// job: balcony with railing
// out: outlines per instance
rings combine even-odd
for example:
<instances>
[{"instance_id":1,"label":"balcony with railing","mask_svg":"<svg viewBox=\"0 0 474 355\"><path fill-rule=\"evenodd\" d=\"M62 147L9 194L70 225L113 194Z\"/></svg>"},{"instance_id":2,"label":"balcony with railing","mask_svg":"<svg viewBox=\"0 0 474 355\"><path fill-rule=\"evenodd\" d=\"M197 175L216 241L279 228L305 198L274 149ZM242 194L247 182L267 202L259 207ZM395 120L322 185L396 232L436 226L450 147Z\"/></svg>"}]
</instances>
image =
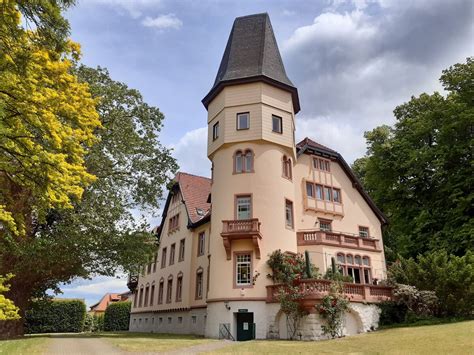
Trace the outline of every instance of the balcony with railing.
<instances>
[{"instance_id":1,"label":"balcony with railing","mask_svg":"<svg viewBox=\"0 0 474 355\"><path fill-rule=\"evenodd\" d=\"M351 302L360 302L377 303L393 299L392 298L392 288L387 286L364 284L358 284L345 282L343 285L344 287L344 293ZM298 285L301 291L305 295L300 301L304 308L310 311L314 309L314 305L328 294L330 290L331 280L315 279L301 280ZM267 303L274 303L278 302L278 295L280 288L285 287L284 285L278 284L267 286Z\"/></svg>"},{"instance_id":2,"label":"balcony with railing","mask_svg":"<svg viewBox=\"0 0 474 355\"><path fill-rule=\"evenodd\" d=\"M346 248L369 251L375 251L380 252L381 250L378 239L367 237L363 237L353 234L341 232L316 230L311 230L307 231L301 231L297 232L297 246L318 245L323 245L338 246Z\"/></svg>"},{"instance_id":3,"label":"balcony with railing","mask_svg":"<svg viewBox=\"0 0 474 355\"><path fill-rule=\"evenodd\" d=\"M260 259L260 248L259 243L262 238L260 231L260 226L261 224L257 218L252 219L238 220L223 220L223 228L221 234L226 252L228 261L231 259L231 245L232 241L237 240L243 240L247 239L252 241L256 252L256 258Z\"/></svg>"}]
</instances>

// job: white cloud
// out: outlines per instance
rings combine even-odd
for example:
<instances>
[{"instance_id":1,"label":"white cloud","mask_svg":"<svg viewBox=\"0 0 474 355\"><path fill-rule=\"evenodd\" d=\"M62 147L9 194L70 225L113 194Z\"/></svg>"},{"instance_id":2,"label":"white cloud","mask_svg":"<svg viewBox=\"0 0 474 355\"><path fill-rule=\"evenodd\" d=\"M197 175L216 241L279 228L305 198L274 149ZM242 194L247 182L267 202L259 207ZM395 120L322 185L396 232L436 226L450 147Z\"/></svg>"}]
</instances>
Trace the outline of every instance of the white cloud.
<instances>
[{"instance_id":1,"label":"white cloud","mask_svg":"<svg viewBox=\"0 0 474 355\"><path fill-rule=\"evenodd\" d=\"M178 161L180 167L180 171L202 176L210 177L210 171L211 165L209 160L207 157L207 127L203 127L188 132L182 137L181 137L177 143L171 146L174 150L173 155Z\"/></svg>"},{"instance_id":2,"label":"white cloud","mask_svg":"<svg viewBox=\"0 0 474 355\"><path fill-rule=\"evenodd\" d=\"M125 292L127 289L126 285L127 281L123 275L121 278L111 277L98 277L91 280L85 280L84 283L78 281L76 285L72 286L68 286L62 287L63 294L71 294L87 296L92 296L103 295L108 292Z\"/></svg>"},{"instance_id":3,"label":"white cloud","mask_svg":"<svg viewBox=\"0 0 474 355\"><path fill-rule=\"evenodd\" d=\"M441 89L438 79L442 69L463 60L472 53L472 25L470 27L469 0L453 0L449 4L439 0L421 1L414 3L386 0L373 1L369 0L351 1L335 0L309 24L295 29L292 35L283 43L282 50L288 74L299 89L302 110L298 117L297 128L344 155L347 160L351 161L365 152L363 132L382 124L394 122L393 109L398 105L409 100L410 96Z\"/></svg>"},{"instance_id":4,"label":"white cloud","mask_svg":"<svg viewBox=\"0 0 474 355\"><path fill-rule=\"evenodd\" d=\"M171 29L180 29L184 23L174 14L170 13L165 15L160 15L154 18L150 17L146 17L141 23L146 27L150 27L155 28L160 30Z\"/></svg>"},{"instance_id":5,"label":"white cloud","mask_svg":"<svg viewBox=\"0 0 474 355\"><path fill-rule=\"evenodd\" d=\"M142 16L144 12L148 12L149 10L154 9L161 7L162 0L87 0L84 2L91 4L96 3L106 5L112 8L119 13L126 13L132 17L132 18L136 19Z\"/></svg>"}]
</instances>

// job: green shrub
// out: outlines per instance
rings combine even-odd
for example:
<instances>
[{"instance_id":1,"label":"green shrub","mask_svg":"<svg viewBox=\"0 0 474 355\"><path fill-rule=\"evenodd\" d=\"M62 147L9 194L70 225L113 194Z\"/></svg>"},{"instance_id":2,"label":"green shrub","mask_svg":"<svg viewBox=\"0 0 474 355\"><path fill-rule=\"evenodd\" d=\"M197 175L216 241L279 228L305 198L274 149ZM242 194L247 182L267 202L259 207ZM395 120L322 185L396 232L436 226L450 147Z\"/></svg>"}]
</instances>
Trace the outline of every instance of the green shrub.
<instances>
[{"instance_id":1,"label":"green shrub","mask_svg":"<svg viewBox=\"0 0 474 355\"><path fill-rule=\"evenodd\" d=\"M439 301L439 307L435 315L444 317L448 316L471 316L474 312L474 254L468 251L465 256L460 257L453 255L449 255L444 251L439 251L420 256L415 260L411 258L410 259L398 258L400 259L389 267L388 274L391 282L415 286L419 290L423 290L434 291Z\"/></svg>"},{"instance_id":2,"label":"green shrub","mask_svg":"<svg viewBox=\"0 0 474 355\"><path fill-rule=\"evenodd\" d=\"M85 320L84 323L83 331L86 332L92 332L94 329L94 317L90 314L86 314Z\"/></svg>"},{"instance_id":3,"label":"green shrub","mask_svg":"<svg viewBox=\"0 0 474 355\"><path fill-rule=\"evenodd\" d=\"M95 332L99 332L104 331L104 314L100 314L98 315L94 315L93 318L93 327L92 331Z\"/></svg>"},{"instance_id":4,"label":"green shrub","mask_svg":"<svg viewBox=\"0 0 474 355\"><path fill-rule=\"evenodd\" d=\"M69 332L80 332L83 330L86 313L86 306L83 301L77 300L62 300L58 301L40 300L33 303L29 310L26 311L25 318L25 327L26 333L46 333Z\"/></svg>"},{"instance_id":5,"label":"green shrub","mask_svg":"<svg viewBox=\"0 0 474 355\"><path fill-rule=\"evenodd\" d=\"M381 310L380 318L379 321L379 325L383 326L386 325L390 325L394 324L403 323L406 321L408 309L406 305L397 303L393 301L386 301L378 304L378 306Z\"/></svg>"},{"instance_id":6,"label":"green shrub","mask_svg":"<svg viewBox=\"0 0 474 355\"><path fill-rule=\"evenodd\" d=\"M129 329L130 314L131 306L131 302L117 302L109 305L105 311L104 322L104 329L107 331L120 331Z\"/></svg>"}]
</instances>

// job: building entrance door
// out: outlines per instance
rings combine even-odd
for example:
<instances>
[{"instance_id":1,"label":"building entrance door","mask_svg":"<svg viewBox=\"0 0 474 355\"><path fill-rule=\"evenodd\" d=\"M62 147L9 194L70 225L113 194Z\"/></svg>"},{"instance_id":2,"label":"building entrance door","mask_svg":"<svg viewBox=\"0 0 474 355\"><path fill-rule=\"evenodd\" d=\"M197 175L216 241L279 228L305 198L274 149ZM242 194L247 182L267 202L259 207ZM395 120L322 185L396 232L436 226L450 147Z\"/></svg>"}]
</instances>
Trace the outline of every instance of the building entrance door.
<instances>
[{"instance_id":1,"label":"building entrance door","mask_svg":"<svg viewBox=\"0 0 474 355\"><path fill-rule=\"evenodd\" d=\"M250 312L244 313L236 313L237 321L237 341L244 341L251 340L255 338L254 322L254 314Z\"/></svg>"}]
</instances>

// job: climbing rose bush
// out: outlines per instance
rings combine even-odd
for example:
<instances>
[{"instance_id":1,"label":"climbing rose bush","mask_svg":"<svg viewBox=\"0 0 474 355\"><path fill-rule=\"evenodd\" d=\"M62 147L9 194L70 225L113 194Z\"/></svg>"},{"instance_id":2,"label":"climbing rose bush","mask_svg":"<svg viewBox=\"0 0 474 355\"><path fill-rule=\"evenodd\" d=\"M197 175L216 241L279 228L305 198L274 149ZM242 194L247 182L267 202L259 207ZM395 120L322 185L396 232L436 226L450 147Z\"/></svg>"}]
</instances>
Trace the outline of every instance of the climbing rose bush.
<instances>
[{"instance_id":1,"label":"climbing rose bush","mask_svg":"<svg viewBox=\"0 0 474 355\"><path fill-rule=\"evenodd\" d=\"M323 298L321 304L315 306L322 319L326 320L324 325L320 325L324 335L328 335L332 338L341 337L342 335L344 316L345 312L349 310L349 301L343 292L343 283L340 281L333 281L330 286L330 291L328 295Z\"/></svg>"}]
</instances>

